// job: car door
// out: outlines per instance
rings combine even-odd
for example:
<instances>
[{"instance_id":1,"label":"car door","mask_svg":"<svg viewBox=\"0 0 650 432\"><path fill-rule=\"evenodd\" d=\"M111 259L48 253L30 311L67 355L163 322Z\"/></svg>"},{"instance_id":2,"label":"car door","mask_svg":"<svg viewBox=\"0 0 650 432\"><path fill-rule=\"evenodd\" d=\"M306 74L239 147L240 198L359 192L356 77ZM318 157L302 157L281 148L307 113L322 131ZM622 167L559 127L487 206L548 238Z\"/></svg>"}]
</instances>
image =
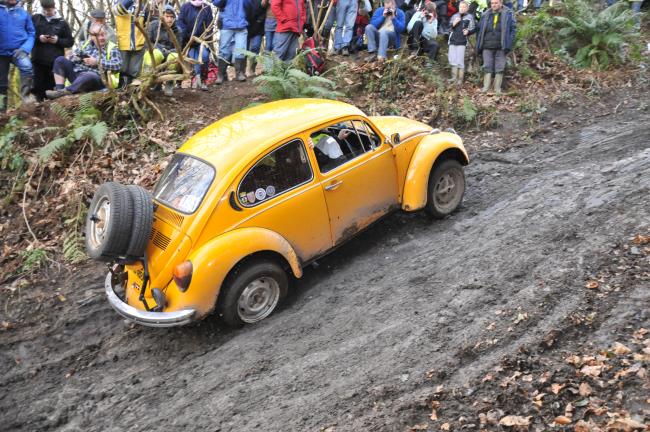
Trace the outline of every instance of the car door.
<instances>
[{"instance_id":1,"label":"car door","mask_svg":"<svg viewBox=\"0 0 650 432\"><path fill-rule=\"evenodd\" d=\"M310 145L316 160L327 207L333 241L335 245L344 241L398 205L398 192L395 163L390 145L381 141L379 136L366 121L356 118L322 126L310 132Z\"/></svg>"}]
</instances>

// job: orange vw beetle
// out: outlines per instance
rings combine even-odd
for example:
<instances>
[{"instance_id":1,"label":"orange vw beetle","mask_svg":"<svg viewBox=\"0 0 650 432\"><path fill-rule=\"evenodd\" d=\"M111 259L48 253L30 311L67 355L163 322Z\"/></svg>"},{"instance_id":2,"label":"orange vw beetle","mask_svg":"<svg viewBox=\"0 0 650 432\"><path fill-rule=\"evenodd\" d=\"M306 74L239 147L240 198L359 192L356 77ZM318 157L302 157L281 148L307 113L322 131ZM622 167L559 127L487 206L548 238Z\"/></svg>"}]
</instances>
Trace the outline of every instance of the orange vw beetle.
<instances>
[{"instance_id":1,"label":"orange vw beetle","mask_svg":"<svg viewBox=\"0 0 650 432\"><path fill-rule=\"evenodd\" d=\"M109 302L119 314L141 324L152 326L176 326L202 319L215 309L225 322L234 326L258 322L271 314L287 291L289 277L301 278L305 265L328 252L392 210L414 211L423 209L434 218L442 218L456 210L466 189L463 168L469 161L460 137L453 132L441 132L419 122L400 117L369 117L350 104L320 99L293 99L258 105L217 121L190 138L173 157L151 195L139 186L104 183L97 191L90 206L86 229L87 253L94 259L115 262L106 278L105 287Z\"/></svg>"}]
</instances>

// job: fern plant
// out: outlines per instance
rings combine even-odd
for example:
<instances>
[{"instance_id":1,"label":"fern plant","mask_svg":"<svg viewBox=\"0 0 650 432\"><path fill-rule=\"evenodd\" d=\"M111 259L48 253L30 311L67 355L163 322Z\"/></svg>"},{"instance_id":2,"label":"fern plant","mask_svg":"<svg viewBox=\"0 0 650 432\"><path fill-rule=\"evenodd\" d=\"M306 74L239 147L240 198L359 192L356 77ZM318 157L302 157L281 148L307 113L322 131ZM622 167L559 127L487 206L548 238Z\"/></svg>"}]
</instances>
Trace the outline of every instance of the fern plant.
<instances>
[{"instance_id":1,"label":"fern plant","mask_svg":"<svg viewBox=\"0 0 650 432\"><path fill-rule=\"evenodd\" d=\"M70 125L67 135L58 137L54 139L38 150L38 157L41 162L49 160L55 154L64 151L75 143L89 139L94 145L101 146L109 131L107 124L101 120L101 112L94 106L93 94L84 94L79 99L79 105L73 115L69 110L58 104L53 104L52 108L59 116L70 121Z\"/></svg>"},{"instance_id":2,"label":"fern plant","mask_svg":"<svg viewBox=\"0 0 650 432\"><path fill-rule=\"evenodd\" d=\"M8 170L20 173L24 167L25 161L21 154L16 148L14 144L18 139L19 135L25 133L25 129L24 122L15 116L12 116L6 124L0 130L0 168L3 170Z\"/></svg>"},{"instance_id":3,"label":"fern plant","mask_svg":"<svg viewBox=\"0 0 650 432\"><path fill-rule=\"evenodd\" d=\"M335 90L336 84L331 80L318 76L311 76L304 72L298 67L305 54L299 54L294 61L290 63L286 63L281 60L273 53L264 53L257 56L259 62L264 65L264 73L253 80L258 86L259 91L267 95L272 100L295 98L310 97L330 99L336 99L343 94Z\"/></svg>"},{"instance_id":4,"label":"fern plant","mask_svg":"<svg viewBox=\"0 0 650 432\"><path fill-rule=\"evenodd\" d=\"M68 228L63 241L63 255L66 261L75 264L85 261L87 257L84 248L84 241L81 234L81 230L87 214L87 209L82 200L78 198L77 203L77 210L71 217L64 221L64 223Z\"/></svg>"},{"instance_id":5,"label":"fern plant","mask_svg":"<svg viewBox=\"0 0 650 432\"><path fill-rule=\"evenodd\" d=\"M552 17L552 26L558 30L555 34L556 40L560 42L562 47L575 56L575 62L577 66L585 68L605 69L611 64L622 60L621 54L623 45L627 42L631 42L638 37L633 12L629 10L628 2L619 2L603 10L599 9L585 0L564 0L563 5L563 16Z\"/></svg>"}]
</instances>

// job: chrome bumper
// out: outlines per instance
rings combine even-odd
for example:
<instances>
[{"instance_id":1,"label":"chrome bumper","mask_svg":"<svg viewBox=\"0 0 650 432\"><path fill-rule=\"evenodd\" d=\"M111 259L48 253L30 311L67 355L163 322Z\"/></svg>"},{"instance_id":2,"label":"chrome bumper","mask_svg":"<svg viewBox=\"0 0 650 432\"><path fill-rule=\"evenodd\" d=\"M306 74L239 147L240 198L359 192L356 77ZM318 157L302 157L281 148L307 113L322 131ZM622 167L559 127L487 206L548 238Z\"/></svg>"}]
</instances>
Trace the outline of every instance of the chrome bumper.
<instances>
[{"instance_id":1,"label":"chrome bumper","mask_svg":"<svg viewBox=\"0 0 650 432\"><path fill-rule=\"evenodd\" d=\"M106 295L111 306L122 316L139 324L152 327L169 327L185 325L191 322L195 314L195 310L191 309L169 312L154 312L139 310L134 307L129 305L123 301L115 294L112 282L112 274L110 271L105 278L105 287Z\"/></svg>"}]
</instances>

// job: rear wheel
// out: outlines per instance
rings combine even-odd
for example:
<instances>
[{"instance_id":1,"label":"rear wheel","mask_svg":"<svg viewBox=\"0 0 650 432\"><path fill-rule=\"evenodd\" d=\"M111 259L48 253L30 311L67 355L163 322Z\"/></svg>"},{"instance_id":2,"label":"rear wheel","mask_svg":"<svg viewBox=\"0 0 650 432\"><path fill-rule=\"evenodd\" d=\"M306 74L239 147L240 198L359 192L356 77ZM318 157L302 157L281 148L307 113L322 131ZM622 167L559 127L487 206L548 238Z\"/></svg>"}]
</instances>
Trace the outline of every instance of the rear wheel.
<instances>
[{"instance_id":1,"label":"rear wheel","mask_svg":"<svg viewBox=\"0 0 650 432\"><path fill-rule=\"evenodd\" d=\"M288 279L285 271L275 262L267 260L260 260L245 264L228 277L222 288L220 296L219 312L225 322L230 326L237 327L258 322L267 317L275 310L280 301L286 294L288 287Z\"/></svg>"},{"instance_id":2,"label":"rear wheel","mask_svg":"<svg viewBox=\"0 0 650 432\"><path fill-rule=\"evenodd\" d=\"M109 182L101 185L97 190L90 205L86 222L85 240L87 253L90 258L102 261L109 261L117 257L125 255L130 241L133 215L133 204L131 195L126 187L117 183Z\"/></svg>"},{"instance_id":3,"label":"rear wheel","mask_svg":"<svg viewBox=\"0 0 650 432\"><path fill-rule=\"evenodd\" d=\"M462 165L457 161L453 159L447 159L440 163L435 165L430 174L428 185L427 202L425 209L430 216L437 219L442 219L455 211L461 203L465 189L465 179Z\"/></svg>"}]
</instances>

